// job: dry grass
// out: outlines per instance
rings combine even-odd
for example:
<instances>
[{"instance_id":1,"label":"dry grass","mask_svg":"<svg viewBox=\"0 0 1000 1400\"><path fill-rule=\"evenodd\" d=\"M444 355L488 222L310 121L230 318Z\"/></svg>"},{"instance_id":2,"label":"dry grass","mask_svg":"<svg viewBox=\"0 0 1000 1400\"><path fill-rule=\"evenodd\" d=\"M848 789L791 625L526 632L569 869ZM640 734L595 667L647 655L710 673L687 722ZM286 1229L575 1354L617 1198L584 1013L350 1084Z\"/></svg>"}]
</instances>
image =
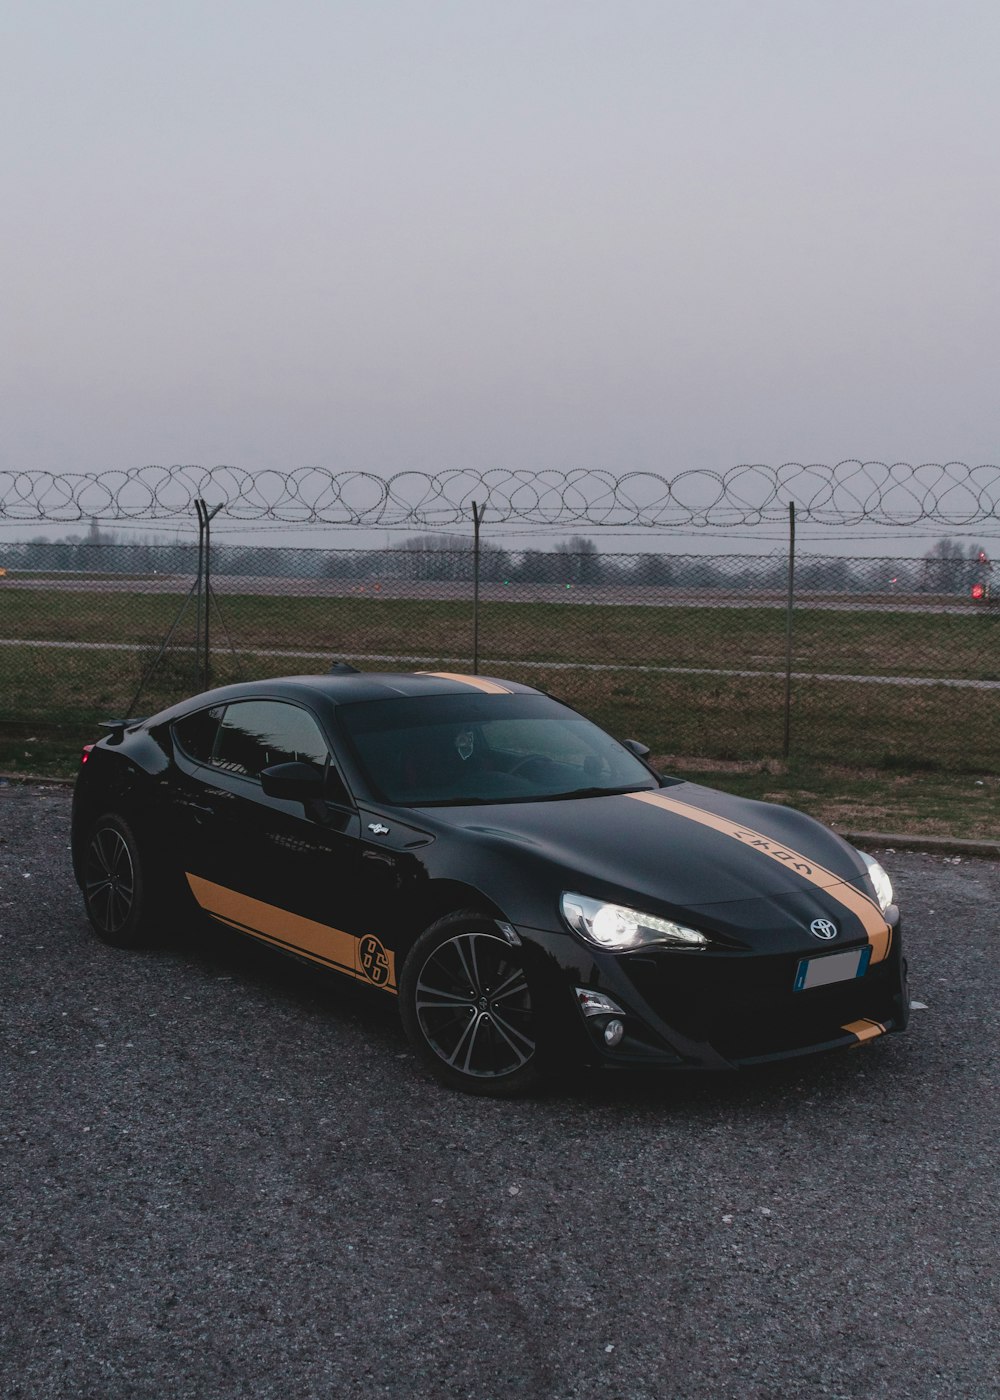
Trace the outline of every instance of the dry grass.
<instances>
[{"instance_id":1,"label":"dry grass","mask_svg":"<svg viewBox=\"0 0 1000 1400\"><path fill-rule=\"evenodd\" d=\"M784 719L784 618L779 608L727 609L490 602L481 611L481 669L546 688L620 736L641 739L657 753L679 755L699 771L731 777L780 778ZM0 594L0 634L45 640L125 643L139 650L82 650L21 646L0 648L0 716L61 726L123 713L157 644L178 615L180 596L12 589ZM1000 773L1000 691L798 679L793 687L792 753L796 760L879 772L883 782L915 771ZM271 649L299 649L356 659L362 667L413 669L415 656L422 669L467 670L471 643L472 610L467 601L228 595L221 599L226 626L239 654L231 656L218 618L213 619L215 680L325 669L325 661L276 657ZM1000 616L803 611L797 615L795 666L807 670L987 678L996 674L1000 652ZM192 608L137 706L147 713L197 689ZM886 804L910 811L911 791L901 787ZM697 675L650 669L659 666L691 666ZM739 669L779 672L761 675L730 674ZM366 654L389 659L368 663Z\"/></svg>"},{"instance_id":2,"label":"dry grass","mask_svg":"<svg viewBox=\"0 0 1000 1400\"><path fill-rule=\"evenodd\" d=\"M988 774L940 773L890 773L882 769L791 763L781 783L775 783L773 776L752 765L721 772L713 767L687 767L684 775L744 796L795 807L838 829L901 835L954 837L994 841L1000 839L1000 777Z\"/></svg>"},{"instance_id":3,"label":"dry grass","mask_svg":"<svg viewBox=\"0 0 1000 1400\"><path fill-rule=\"evenodd\" d=\"M783 671L785 660L785 617L781 608L659 607L504 602L486 602L480 612L480 653L508 670L520 661L609 664ZM220 599L221 612L236 647L279 647L325 650L338 655L441 653L472 657L472 609L470 601L228 594ZM1000 678L1000 613L837 612L802 607L795 614L793 667L798 671L869 675L905 675L987 680ZM119 641L149 645L163 637L184 603L180 595L8 589L1 595L0 634L11 639L101 641L112 635ZM193 606L185 621L185 639L194 632Z\"/></svg>"}]
</instances>

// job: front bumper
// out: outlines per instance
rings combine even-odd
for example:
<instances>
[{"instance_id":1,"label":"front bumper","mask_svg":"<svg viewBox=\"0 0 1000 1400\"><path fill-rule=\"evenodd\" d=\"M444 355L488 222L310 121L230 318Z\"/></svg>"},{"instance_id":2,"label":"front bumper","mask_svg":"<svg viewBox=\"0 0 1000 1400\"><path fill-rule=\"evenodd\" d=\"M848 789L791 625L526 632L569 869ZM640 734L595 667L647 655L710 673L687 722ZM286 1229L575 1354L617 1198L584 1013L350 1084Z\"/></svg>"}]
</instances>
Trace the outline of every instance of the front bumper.
<instances>
[{"instance_id":1,"label":"front bumper","mask_svg":"<svg viewBox=\"0 0 1000 1400\"><path fill-rule=\"evenodd\" d=\"M605 1067L648 1066L713 1069L735 1068L854 1046L906 1028L909 1002L898 909L886 914L894 932L888 956L868 968L865 976L797 992L793 988L799 959L816 951L774 955L747 952L652 949L617 955L587 948L567 934L522 929L524 941L534 946L547 989L546 1022L552 1026L551 1049L555 1055ZM604 1017L583 1017L574 988L596 990L615 1000L624 1013L625 1036L612 1050L603 1041Z\"/></svg>"}]
</instances>

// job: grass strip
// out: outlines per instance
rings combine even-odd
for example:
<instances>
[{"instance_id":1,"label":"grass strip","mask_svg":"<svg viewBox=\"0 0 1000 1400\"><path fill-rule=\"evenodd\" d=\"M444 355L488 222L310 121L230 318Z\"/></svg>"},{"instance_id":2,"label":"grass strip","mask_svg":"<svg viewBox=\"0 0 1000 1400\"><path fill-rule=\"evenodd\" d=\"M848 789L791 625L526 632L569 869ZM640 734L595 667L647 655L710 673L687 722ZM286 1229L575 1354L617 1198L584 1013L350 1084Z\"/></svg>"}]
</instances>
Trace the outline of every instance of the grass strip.
<instances>
[{"instance_id":1,"label":"grass strip","mask_svg":"<svg viewBox=\"0 0 1000 1400\"><path fill-rule=\"evenodd\" d=\"M506 666L520 661L784 670L786 617L782 608L664 607L493 602L481 605L479 651ZM823 610L802 606L795 611L793 669L850 675L880 675L977 680L1000 680L1000 612L934 613ZM228 631L237 648L297 648L325 651L329 656L431 653L471 657L472 611L469 601L234 595L219 598ZM0 590L0 638L129 643L149 647L159 642L178 614L183 598L179 595L35 589ZM180 640L193 641L193 619Z\"/></svg>"}]
</instances>

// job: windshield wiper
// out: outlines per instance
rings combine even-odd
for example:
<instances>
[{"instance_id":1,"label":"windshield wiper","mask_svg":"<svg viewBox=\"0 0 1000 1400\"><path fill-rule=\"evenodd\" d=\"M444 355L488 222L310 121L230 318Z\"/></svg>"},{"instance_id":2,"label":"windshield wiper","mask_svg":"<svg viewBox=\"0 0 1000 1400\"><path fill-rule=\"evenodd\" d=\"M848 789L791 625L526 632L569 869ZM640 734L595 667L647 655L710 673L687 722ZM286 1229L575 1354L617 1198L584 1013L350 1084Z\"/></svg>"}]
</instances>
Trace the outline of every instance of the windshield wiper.
<instances>
[{"instance_id":1,"label":"windshield wiper","mask_svg":"<svg viewBox=\"0 0 1000 1400\"><path fill-rule=\"evenodd\" d=\"M598 786L592 786L549 794L542 794L530 800L558 800L582 798L611 795L619 795L639 791L653 790L642 787L637 787L634 783L624 786L611 788Z\"/></svg>"},{"instance_id":2,"label":"windshield wiper","mask_svg":"<svg viewBox=\"0 0 1000 1400\"><path fill-rule=\"evenodd\" d=\"M416 808L464 806L477 805L493 805L499 801L510 800L472 796L474 797L453 797L429 799L411 799L406 801L396 800L393 805Z\"/></svg>"},{"instance_id":3,"label":"windshield wiper","mask_svg":"<svg viewBox=\"0 0 1000 1400\"><path fill-rule=\"evenodd\" d=\"M622 794L639 791L652 791L653 789L630 784L625 786L613 788L594 786L552 793L529 793L514 795L484 797L470 796L415 800L394 804L415 808L481 806L513 805Z\"/></svg>"}]
</instances>

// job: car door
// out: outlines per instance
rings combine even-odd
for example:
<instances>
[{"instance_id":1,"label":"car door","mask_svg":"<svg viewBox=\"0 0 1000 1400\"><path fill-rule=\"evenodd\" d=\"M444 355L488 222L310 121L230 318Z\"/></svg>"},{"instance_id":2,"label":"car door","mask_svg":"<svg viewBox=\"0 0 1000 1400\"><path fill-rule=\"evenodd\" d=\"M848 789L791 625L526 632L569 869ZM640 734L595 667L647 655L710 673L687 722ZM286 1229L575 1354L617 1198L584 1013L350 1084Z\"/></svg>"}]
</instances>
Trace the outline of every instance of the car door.
<instances>
[{"instance_id":1,"label":"car door","mask_svg":"<svg viewBox=\"0 0 1000 1400\"><path fill-rule=\"evenodd\" d=\"M187 846L187 881L197 902L213 917L260 940L355 977L394 990L394 961L371 929L371 867L363 862L359 815L339 773L327 739L316 717L305 706L285 700L255 698L231 702L219 714L210 753L186 767L186 798L198 834ZM290 762L309 765L324 778L324 797L306 802L275 798L263 792L261 770Z\"/></svg>"}]
</instances>

